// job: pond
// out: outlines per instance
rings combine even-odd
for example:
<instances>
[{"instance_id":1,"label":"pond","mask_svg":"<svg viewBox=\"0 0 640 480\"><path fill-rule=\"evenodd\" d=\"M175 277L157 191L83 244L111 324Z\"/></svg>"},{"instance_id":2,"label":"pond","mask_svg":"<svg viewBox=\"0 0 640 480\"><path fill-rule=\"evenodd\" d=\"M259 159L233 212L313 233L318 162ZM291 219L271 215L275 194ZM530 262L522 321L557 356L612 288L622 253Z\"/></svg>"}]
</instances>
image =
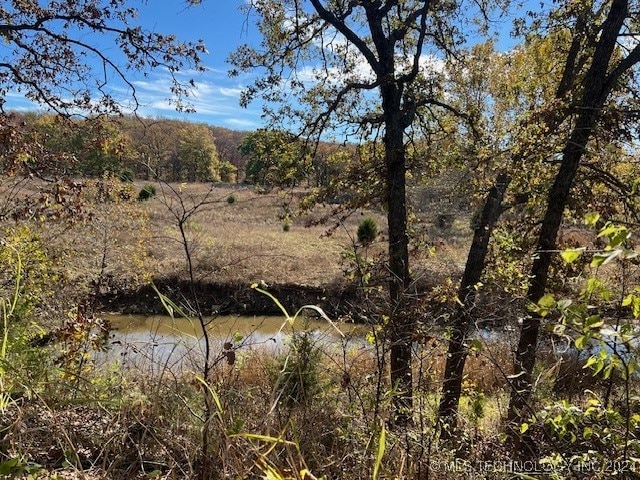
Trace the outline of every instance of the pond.
<instances>
[{"instance_id":1,"label":"pond","mask_svg":"<svg viewBox=\"0 0 640 480\"><path fill-rule=\"evenodd\" d=\"M110 321L113 331L110 343L111 347L104 359L109 360L119 359L121 363L151 366L158 365L185 368L190 364L201 360L204 353L203 329L197 320L159 316L109 314L105 317ZM325 320L298 317L292 325L282 316L241 316L236 315L205 318L210 341L210 350L215 358L224 352L224 348L243 351L262 349L272 352L286 348L293 332L311 331L315 342L328 346L333 344L341 346L351 342L358 344L364 343L364 327L351 324L343 324L333 325Z\"/></svg>"}]
</instances>

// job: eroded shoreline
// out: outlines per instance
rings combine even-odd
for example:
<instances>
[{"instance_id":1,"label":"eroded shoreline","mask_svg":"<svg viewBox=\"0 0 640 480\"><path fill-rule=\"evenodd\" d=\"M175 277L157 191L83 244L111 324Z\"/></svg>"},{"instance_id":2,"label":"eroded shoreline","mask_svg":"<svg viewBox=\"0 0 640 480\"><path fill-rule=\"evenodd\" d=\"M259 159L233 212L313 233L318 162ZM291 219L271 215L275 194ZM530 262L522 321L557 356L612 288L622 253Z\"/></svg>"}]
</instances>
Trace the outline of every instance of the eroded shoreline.
<instances>
[{"instance_id":1,"label":"eroded shoreline","mask_svg":"<svg viewBox=\"0 0 640 480\"><path fill-rule=\"evenodd\" d=\"M253 289L249 283L230 283L200 282L193 286L187 281L174 278L164 278L131 290L113 290L94 294L92 300L96 310L131 314L165 314L166 309L159 297L157 290L179 305L193 305L193 299L196 298L203 315L226 314L261 315L279 315L283 313L271 298ZM353 310L358 298L357 286L343 283L320 286L299 285L290 283L268 285L266 289L292 314L303 305L314 305L320 307L332 318L347 314Z\"/></svg>"}]
</instances>

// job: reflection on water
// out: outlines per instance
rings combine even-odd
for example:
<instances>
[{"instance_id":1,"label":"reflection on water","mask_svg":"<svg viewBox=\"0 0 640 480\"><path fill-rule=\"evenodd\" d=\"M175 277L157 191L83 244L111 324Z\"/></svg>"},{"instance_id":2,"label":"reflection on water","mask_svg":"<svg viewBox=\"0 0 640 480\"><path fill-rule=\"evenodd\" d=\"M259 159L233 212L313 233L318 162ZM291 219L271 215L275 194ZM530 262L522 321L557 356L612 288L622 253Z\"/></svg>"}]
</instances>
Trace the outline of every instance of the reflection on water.
<instances>
[{"instance_id":1,"label":"reflection on water","mask_svg":"<svg viewBox=\"0 0 640 480\"><path fill-rule=\"evenodd\" d=\"M200 323L196 320L163 316L123 315L112 314L107 316L113 328L110 350L106 359L145 360L152 364L168 364L185 369L185 362L192 363L201 359L204 352L203 332ZM284 317L268 316L220 316L206 319L210 342L210 350L214 358L223 352L225 343L231 343L233 349L248 349L265 348L271 351L276 351L285 346L293 332L312 331L317 341L329 344L333 343L340 344L344 341L339 332L327 321L315 319L299 318L291 325ZM357 337L357 341L362 341L362 333L358 334L358 326L341 324L337 327L348 337Z\"/></svg>"}]
</instances>

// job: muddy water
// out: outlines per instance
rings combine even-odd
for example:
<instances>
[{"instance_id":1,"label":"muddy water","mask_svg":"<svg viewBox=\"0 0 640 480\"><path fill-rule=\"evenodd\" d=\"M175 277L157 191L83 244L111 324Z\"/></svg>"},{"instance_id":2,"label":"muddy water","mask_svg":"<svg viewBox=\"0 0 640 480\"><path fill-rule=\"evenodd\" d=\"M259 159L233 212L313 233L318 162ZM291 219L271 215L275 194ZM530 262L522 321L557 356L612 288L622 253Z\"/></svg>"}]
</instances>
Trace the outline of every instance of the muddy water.
<instances>
[{"instance_id":1,"label":"muddy water","mask_svg":"<svg viewBox=\"0 0 640 480\"><path fill-rule=\"evenodd\" d=\"M108 359L119 359L124 363L155 365L175 364L183 368L189 363L202 358L204 350L203 330L199 322L180 318L173 318L166 316L119 315L113 314L106 317L110 320L113 330ZM215 358L224 351L224 343L231 343L233 350L246 351L252 349L266 349L276 351L286 347L293 332L312 331L315 340L322 343L339 345L350 342L362 342L363 334L358 332L358 328L352 325L342 325L333 326L325 320L299 318L291 325L284 317L264 316L222 316L206 319L210 342L210 350ZM344 339L336 327L345 334Z\"/></svg>"}]
</instances>

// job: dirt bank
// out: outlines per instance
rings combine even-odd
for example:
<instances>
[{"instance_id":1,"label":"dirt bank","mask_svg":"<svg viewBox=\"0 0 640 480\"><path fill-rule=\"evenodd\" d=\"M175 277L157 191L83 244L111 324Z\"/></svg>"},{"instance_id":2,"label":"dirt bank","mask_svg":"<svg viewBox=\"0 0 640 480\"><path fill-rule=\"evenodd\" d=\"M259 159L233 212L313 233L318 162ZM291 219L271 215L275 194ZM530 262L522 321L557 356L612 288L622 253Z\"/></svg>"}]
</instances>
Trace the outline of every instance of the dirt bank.
<instances>
[{"instance_id":1,"label":"dirt bank","mask_svg":"<svg viewBox=\"0 0 640 480\"><path fill-rule=\"evenodd\" d=\"M193 305L194 293L204 315L217 314L275 315L282 314L277 305L267 296L251 288L250 284L236 283L222 283L206 282L197 284L193 293L188 282L173 278L154 280L155 287L163 294L179 305ZM268 285L267 290L279 300L291 315L301 306L311 304L323 308L328 315L335 317L345 314L352 310L358 296L355 286L346 284L322 286L310 286L290 284ZM153 285L148 284L131 291L115 290L98 294L94 298L96 309L104 311L119 312L127 314L162 314L166 311Z\"/></svg>"}]
</instances>

